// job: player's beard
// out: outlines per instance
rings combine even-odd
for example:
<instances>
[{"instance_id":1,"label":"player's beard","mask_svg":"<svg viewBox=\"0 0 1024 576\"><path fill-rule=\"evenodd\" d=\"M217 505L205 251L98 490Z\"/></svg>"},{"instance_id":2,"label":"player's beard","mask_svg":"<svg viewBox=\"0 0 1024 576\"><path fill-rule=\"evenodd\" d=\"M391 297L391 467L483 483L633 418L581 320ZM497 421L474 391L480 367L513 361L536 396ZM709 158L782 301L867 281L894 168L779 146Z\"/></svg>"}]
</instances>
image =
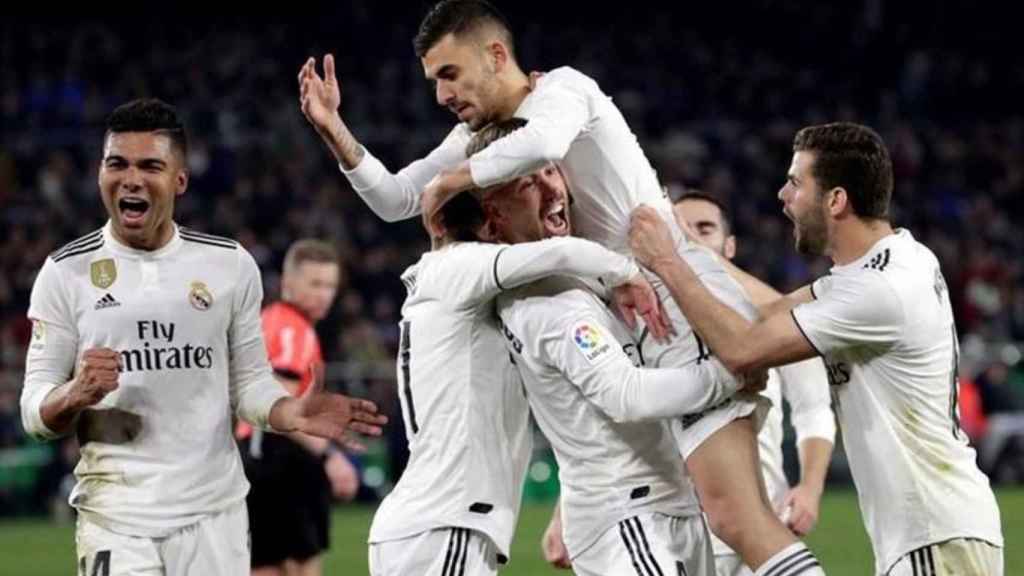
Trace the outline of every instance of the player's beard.
<instances>
[{"instance_id":1,"label":"player's beard","mask_svg":"<svg viewBox=\"0 0 1024 576\"><path fill-rule=\"evenodd\" d=\"M824 202L820 200L802 217L793 221L796 229L796 249L800 254L819 255L824 254L827 246L828 235L827 224L824 213Z\"/></svg>"}]
</instances>

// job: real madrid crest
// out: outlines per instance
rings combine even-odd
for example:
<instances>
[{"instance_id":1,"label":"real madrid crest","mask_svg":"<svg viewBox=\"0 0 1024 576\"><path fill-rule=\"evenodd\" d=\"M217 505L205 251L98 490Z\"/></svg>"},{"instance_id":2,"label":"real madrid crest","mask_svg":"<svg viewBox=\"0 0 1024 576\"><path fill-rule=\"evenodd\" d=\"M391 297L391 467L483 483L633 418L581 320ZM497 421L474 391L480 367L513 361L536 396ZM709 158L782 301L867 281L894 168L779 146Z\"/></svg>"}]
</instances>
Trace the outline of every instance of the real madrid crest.
<instances>
[{"instance_id":1,"label":"real madrid crest","mask_svg":"<svg viewBox=\"0 0 1024 576\"><path fill-rule=\"evenodd\" d=\"M213 296L203 281L193 281L190 285L189 300L192 306L198 310L203 311L207 310L213 305Z\"/></svg>"},{"instance_id":2,"label":"real madrid crest","mask_svg":"<svg viewBox=\"0 0 1024 576\"><path fill-rule=\"evenodd\" d=\"M110 258L93 261L90 268L91 278L93 285L101 289L107 289L116 281L117 275L117 271L115 261Z\"/></svg>"}]
</instances>

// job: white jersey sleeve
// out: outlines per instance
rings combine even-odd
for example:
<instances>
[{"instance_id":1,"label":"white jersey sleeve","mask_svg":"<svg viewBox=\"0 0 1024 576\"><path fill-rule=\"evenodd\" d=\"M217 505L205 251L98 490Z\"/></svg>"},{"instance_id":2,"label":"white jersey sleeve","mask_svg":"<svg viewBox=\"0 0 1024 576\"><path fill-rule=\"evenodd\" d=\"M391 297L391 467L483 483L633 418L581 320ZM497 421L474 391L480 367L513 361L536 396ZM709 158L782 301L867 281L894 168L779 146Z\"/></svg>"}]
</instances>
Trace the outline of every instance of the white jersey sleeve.
<instances>
[{"instance_id":1,"label":"white jersey sleeve","mask_svg":"<svg viewBox=\"0 0 1024 576\"><path fill-rule=\"evenodd\" d=\"M574 309L570 314L559 315L552 310L550 327L543 332L554 336L542 341L539 361L562 372L567 381L578 387L585 397L616 422L632 422L665 418L702 411L736 392L737 382L717 360L670 369L648 369L636 367L613 336L611 330L594 314L579 315ZM512 333L529 333L521 326L511 326ZM559 304L564 306L566 300L562 297Z\"/></svg>"},{"instance_id":2,"label":"white jersey sleeve","mask_svg":"<svg viewBox=\"0 0 1024 576\"><path fill-rule=\"evenodd\" d=\"M419 282L420 290L444 290L444 294L433 294L437 298L459 303L464 307L470 307L495 297L503 290L517 287L551 275L562 275L603 280L612 287L621 285L641 272L632 259L606 249L595 243L580 238L564 237L511 245L468 243L459 245L457 249L473 251L461 258L444 260L430 272L441 276L445 282Z\"/></svg>"},{"instance_id":3,"label":"white jersey sleeve","mask_svg":"<svg viewBox=\"0 0 1024 576\"><path fill-rule=\"evenodd\" d=\"M827 377L822 359L812 358L803 361L778 367L782 395L790 406L791 421L796 433L798 446L803 440L810 438L820 438L834 443L836 428L834 415L830 407L831 399Z\"/></svg>"},{"instance_id":4,"label":"white jersey sleeve","mask_svg":"<svg viewBox=\"0 0 1024 576\"><path fill-rule=\"evenodd\" d=\"M477 186L486 187L530 173L551 162L562 160L567 153L571 144L587 125L590 115L586 94L566 80L570 78L554 71L540 78L526 105L517 110L517 115L529 121L526 125L503 138L497 140L470 158L470 169L473 181Z\"/></svg>"},{"instance_id":5,"label":"white jersey sleeve","mask_svg":"<svg viewBox=\"0 0 1024 576\"><path fill-rule=\"evenodd\" d=\"M901 301L892 288L879 273L871 271L865 273L831 278L824 293L817 293L823 286L816 283L815 300L795 307L791 312L799 328L820 355L826 355L833 351L856 346L874 346L883 351L899 340L905 321Z\"/></svg>"},{"instance_id":6,"label":"white jersey sleeve","mask_svg":"<svg viewBox=\"0 0 1024 576\"><path fill-rule=\"evenodd\" d=\"M358 165L351 170L339 167L354 189L368 206L382 219L392 222L413 217L420 213L420 196L427 183L443 169L454 167L466 158L465 149L472 135L464 124L458 124L438 146L425 157L413 162L396 173L391 173L379 160L364 149L364 156Z\"/></svg>"},{"instance_id":7,"label":"white jersey sleeve","mask_svg":"<svg viewBox=\"0 0 1024 576\"><path fill-rule=\"evenodd\" d=\"M33 322L32 338L27 352L24 385L20 399L22 420L25 431L31 436L40 439L51 439L59 436L44 424L40 412L40 408L45 398L52 390L68 381L73 376L78 348L78 329L73 317L59 269L52 259L47 258L35 281L32 291L28 316Z\"/></svg>"},{"instance_id":8,"label":"white jersey sleeve","mask_svg":"<svg viewBox=\"0 0 1024 576\"><path fill-rule=\"evenodd\" d=\"M273 376L264 344L260 313L263 294L260 273L256 262L248 251L239 248L239 288L236 292L232 305L232 314L228 337L229 347L229 381L230 403L237 416L261 428L269 428L268 418L270 411L276 401L290 395Z\"/></svg>"}]
</instances>

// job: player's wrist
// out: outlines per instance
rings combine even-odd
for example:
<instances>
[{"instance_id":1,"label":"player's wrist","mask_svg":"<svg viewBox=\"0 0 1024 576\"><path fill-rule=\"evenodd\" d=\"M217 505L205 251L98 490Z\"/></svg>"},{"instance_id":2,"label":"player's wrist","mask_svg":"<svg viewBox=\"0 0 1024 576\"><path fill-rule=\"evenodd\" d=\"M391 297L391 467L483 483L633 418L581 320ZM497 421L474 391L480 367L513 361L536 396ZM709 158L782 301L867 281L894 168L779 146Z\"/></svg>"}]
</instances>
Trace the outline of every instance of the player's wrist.
<instances>
[{"instance_id":1,"label":"player's wrist","mask_svg":"<svg viewBox=\"0 0 1024 576\"><path fill-rule=\"evenodd\" d=\"M287 433L299 431L301 427L300 419L298 411L298 399L291 397L282 397L274 403L268 415L267 421L273 430L280 433Z\"/></svg>"}]
</instances>

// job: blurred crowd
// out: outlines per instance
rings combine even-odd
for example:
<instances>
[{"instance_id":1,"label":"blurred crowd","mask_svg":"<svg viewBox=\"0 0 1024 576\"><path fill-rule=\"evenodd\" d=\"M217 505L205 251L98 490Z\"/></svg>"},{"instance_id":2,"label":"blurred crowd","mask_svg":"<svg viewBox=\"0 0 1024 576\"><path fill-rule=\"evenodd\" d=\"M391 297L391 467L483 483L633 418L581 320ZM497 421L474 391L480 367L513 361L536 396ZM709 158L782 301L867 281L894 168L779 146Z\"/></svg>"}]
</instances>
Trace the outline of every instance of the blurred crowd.
<instances>
[{"instance_id":1,"label":"blurred crowd","mask_svg":"<svg viewBox=\"0 0 1024 576\"><path fill-rule=\"evenodd\" d=\"M375 366L379 374L337 373L341 381L359 379L369 393L386 401L390 385L373 385L392 364L397 343L397 319L405 292L397 276L429 246L418 221L383 223L362 205L298 110L296 74L305 57L334 52L342 88L342 114L357 137L394 171L429 151L451 127L454 118L437 106L410 44L426 2L352 2L321 13L292 16L161 15L105 18L4 18L0 28L0 448L20 443L17 395L30 326L24 317L35 273L52 250L101 226L105 219L96 184L105 114L132 97L157 96L177 105L191 134L191 186L177 204L177 221L205 232L237 238L254 254L262 269L268 299L276 296L283 250L297 237L314 236L334 241L344 255L345 282L331 316L320 325L326 359L355 366ZM823 3L757 0L727 7L634 9L626 13L498 1L516 30L519 60L526 71L571 65L594 77L621 108L672 195L694 187L721 198L731 209L739 242L738 263L781 289L794 288L827 271L827 262L798 257L775 193L784 181L795 131L804 125L842 119L871 124L891 148L896 176L892 218L936 251L949 282L960 333L989 342L1024 342L1024 237L1012 223L1024 214L1024 68L1017 53L997 46L1007 20L981 11L867 0L838 7ZM978 381L1002 381L997 409L1019 411L1024 379L1020 365L997 355L978 364ZM988 378L987 371L1001 364L1006 378Z\"/></svg>"}]
</instances>

